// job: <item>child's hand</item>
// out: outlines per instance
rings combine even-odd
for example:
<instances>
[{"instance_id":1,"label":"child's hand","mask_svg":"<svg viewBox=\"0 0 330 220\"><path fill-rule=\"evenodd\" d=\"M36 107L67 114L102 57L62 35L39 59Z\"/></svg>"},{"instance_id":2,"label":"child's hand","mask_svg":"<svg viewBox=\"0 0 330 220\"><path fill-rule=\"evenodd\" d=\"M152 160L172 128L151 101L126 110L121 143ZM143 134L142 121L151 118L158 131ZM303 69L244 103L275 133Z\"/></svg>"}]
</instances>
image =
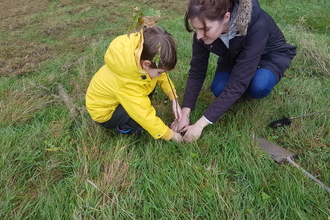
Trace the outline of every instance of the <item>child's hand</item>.
<instances>
[{"instance_id":1,"label":"child's hand","mask_svg":"<svg viewBox=\"0 0 330 220\"><path fill-rule=\"evenodd\" d=\"M179 134L181 133L173 132L173 135L171 139L172 140L176 142L182 142L183 140L182 136Z\"/></svg>"},{"instance_id":2,"label":"child's hand","mask_svg":"<svg viewBox=\"0 0 330 220\"><path fill-rule=\"evenodd\" d=\"M182 111L177 99L173 99L172 102L172 109L174 114L175 120L180 120L182 116Z\"/></svg>"},{"instance_id":3,"label":"child's hand","mask_svg":"<svg viewBox=\"0 0 330 220\"><path fill-rule=\"evenodd\" d=\"M180 124L179 120L175 119L171 125L170 128L175 132L180 132L179 128Z\"/></svg>"},{"instance_id":4,"label":"child's hand","mask_svg":"<svg viewBox=\"0 0 330 220\"><path fill-rule=\"evenodd\" d=\"M176 132L181 132L183 128L188 127L190 124L189 116L190 114L190 109L188 108L183 108L181 117L179 119L175 119L173 123L171 125L171 129Z\"/></svg>"}]
</instances>

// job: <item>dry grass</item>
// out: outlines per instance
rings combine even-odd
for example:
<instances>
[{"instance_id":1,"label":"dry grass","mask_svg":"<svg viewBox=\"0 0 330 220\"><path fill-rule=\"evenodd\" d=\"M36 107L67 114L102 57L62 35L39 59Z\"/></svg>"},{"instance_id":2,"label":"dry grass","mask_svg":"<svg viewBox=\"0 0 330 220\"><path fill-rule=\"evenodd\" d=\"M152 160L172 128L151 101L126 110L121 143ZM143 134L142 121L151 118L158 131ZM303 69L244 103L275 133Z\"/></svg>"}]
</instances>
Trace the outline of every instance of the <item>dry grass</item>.
<instances>
[{"instance_id":1,"label":"dry grass","mask_svg":"<svg viewBox=\"0 0 330 220\"><path fill-rule=\"evenodd\" d=\"M30 1L18 0L16 1L1 1L0 4L1 11L0 20L0 33L9 33L7 37L2 39L0 43L0 76L20 75L39 68L39 63L50 58L52 49L50 46L36 42L29 41L22 38L24 28L34 22L33 19L29 18L29 15L36 13L42 13L47 9L48 1L42 0L34 1L32 5Z\"/></svg>"},{"instance_id":2,"label":"dry grass","mask_svg":"<svg viewBox=\"0 0 330 220\"><path fill-rule=\"evenodd\" d=\"M56 6L50 6L47 0L41 0L27 1L19 0L17 1L1 1L0 6L3 10L0 16L0 30L4 35L3 39L0 43L0 76L6 76L23 75L30 72L39 70L43 62L59 56L63 56L69 53L81 53L88 47L93 40L93 36L87 35L77 36L73 33L81 33L96 26L101 20L108 20L109 24L115 22L124 16L128 17L125 12L115 11L106 14L102 17L94 15L88 16L82 19L75 19L75 17L92 12L101 8L122 8L124 4L113 0L96 0L79 2L77 7L75 1L68 1L64 0L57 2ZM144 1L144 3L150 5L155 4L163 10L176 11L181 9L182 14L186 3L182 1L178 2L173 0L167 1L162 1L154 0L152 1ZM96 33L101 36L105 36L122 34L123 32L117 28L109 28L103 33ZM53 7L60 8L64 8L72 5L76 6L69 9L57 10L53 13L48 12ZM53 18L67 16L68 20L58 20ZM53 42L51 46L45 42L49 40ZM168 19L169 17L163 16L162 19ZM179 3L183 7L177 7ZM32 33L26 33L27 29ZM137 1L136 4L143 2ZM61 41L66 38L65 42Z\"/></svg>"},{"instance_id":3,"label":"dry grass","mask_svg":"<svg viewBox=\"0 0 330 220\"><path fill-rule=\"evenodd\" d=\"M33 85L31 84L26 86L20 90L8 90L2 91L4 99L0 103L0 117L1 125L0 127L5 126L12 123L23 122L27 122L35 113L37 111L54 102L55 98L51 96L45 95L43 88L38 89Z\"/></svg>"},{"instance_id":4,"label":"dry grass","mask_svg":"<svg viewBox=\"0 0 330 220\"><path fill-rule=\"evenodd\" d=\"M308 63L315 63L314 68L315 68L315 72L319 72L323 74L320 74L324 76L329 76L330 74L329 69L330 71L330 58L329 49L326 47L321 47L317 44L318 40L311 34L307 35L307 33L305 37L300 39L300 50L302 53L303 57L309 58L305 60L307 61L306 66L309 66Z\"/></svg>"},{"instance_id":5,"label":"dry grass","mask_svg":"<svg viewBox=\"0 0 330 220\"><path fill-rule=\"evenodd\" d=\"M101 188L105 188L107 189L112 188L117 190L115 191L120 191L130 185L129 181L127 179L128 172L129 166L126 162L120 159L116 158L111 162L105 162L104 165L104 179L102 185L104 186Z\"/></svg>"},{"instance_id":6,"label":"dry grass","mask_svg":"<svg viewBox=\"0 0 330 220\"><path fill-rule=\"evenodd\" d=\"M302 65L297 65L293 66L293 71L295 71L298 75L302 74L306 74L308 76L312 77L316 75L319 76L330 76L330 54L329 47L326 41L317 35L312 34L305 30L303 26L294 27L292 26L288 26L292 29L288 33L294 40L300 44L297 48L297 55L295 59L297 63L302 63ZM295 34L300 33L302 34Z\"/></svg>"},{"instance_id":7,"label":"dry grass","mask_svg":"<svg viewBox=\"0 0 330 220\"><path fill-rule=\"evenodd\" d=\"M17 0L13 1L1 1L0 4L1 12L0 16L0 20L2 21L9 18L15 18L15 20L12 20L12 23L15 23L19 18L30 14L39 13L45 10L46 10L48 4L48 0L39 0L31 2L31 1L20 0Z\"/></svg>"}]
</instances>

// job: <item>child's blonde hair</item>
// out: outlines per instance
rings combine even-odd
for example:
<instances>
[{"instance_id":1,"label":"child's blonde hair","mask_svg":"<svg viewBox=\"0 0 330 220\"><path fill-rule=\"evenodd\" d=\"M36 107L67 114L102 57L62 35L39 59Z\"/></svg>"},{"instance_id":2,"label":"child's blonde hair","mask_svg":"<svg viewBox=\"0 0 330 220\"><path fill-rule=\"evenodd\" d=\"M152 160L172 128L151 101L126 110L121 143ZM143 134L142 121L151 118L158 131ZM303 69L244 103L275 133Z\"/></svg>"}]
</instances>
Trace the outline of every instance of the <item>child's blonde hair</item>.
<instances>
[{"instance_id":1,"label":"child's blonde hair","mask_svg":"<svg viewBox=\"0 0 330 220\"><path fill-rule=\"evenodd\" d=\"M151 61L150 68L157 69L163 69L167 71L174 69L177 62L177 49L175 41L171 34L165 31L161 28L157 26L150 27L144 27L143 32L144 41L143 48L141 56L141 60L147 60ZM155 61L154 59L157 54L159 54L159 60Z\"/></svg>"}]
</instances>

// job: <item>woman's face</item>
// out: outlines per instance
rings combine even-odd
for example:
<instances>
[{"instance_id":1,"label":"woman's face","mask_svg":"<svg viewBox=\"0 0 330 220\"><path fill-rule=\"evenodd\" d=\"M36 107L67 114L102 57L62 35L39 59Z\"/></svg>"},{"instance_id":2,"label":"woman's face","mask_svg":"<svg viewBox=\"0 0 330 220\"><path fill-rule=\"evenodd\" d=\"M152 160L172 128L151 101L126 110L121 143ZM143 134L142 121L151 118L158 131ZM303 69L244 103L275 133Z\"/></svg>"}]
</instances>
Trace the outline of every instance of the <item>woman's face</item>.
<instances>
[{"instance_id":1,"label":"woman's face","mask_svg":"<svg viewBox=\"0 0 330 220\"><path fill-rule=\"evenodd\" d=\"M226 33L229 31L229 26L230 14L228 11L222 21L215 21L205 20L205 31L204 28L204 23L198 18L197 17L190 19L190 23L193 28L194 28L197 35L197 39L199 39L203 40L205 44L209 44L213 43L216 39L218 39L221 34Z\"/></svg>"}]
</instances>

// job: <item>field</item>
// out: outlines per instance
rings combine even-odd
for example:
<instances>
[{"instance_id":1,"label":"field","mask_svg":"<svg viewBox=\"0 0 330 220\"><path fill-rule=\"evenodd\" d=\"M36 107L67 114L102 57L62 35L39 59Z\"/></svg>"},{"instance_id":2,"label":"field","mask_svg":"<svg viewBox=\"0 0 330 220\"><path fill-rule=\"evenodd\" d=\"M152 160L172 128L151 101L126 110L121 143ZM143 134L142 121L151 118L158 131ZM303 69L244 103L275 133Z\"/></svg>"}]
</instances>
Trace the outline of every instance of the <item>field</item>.
<instances>
[{"instance_id":1,"label":"field","mask_svg":"<svg viewBox=\"0 0 330 220\"><path fill-rule=\"evenodd\" d=\"M297 154L296 162L324 183L330 186L330 112L324 112L292 120L292 124L283 128L273 129L268 126L271 121L285 117L292 117L330 109L330 8L327 0L260 0L260 4L277 22L289 43L297 46L298 53L284 77L268 97L260 100L239 101L214 124L206 127L200 139L191 143L177 143L154 139L146 133L139 136L126 136L100 127L91 120L85 108L85 94L89 83L94 74L104 63L103 56L109 44L116 36L125 34L134 8L161 10L161 16L157 24L173 35L177 42L179 60L176 68L169 72L182 102L191 56L191 34L185 31L183 20L187 0L138 0L134 1L100 0L1 0L0 5L0 168L0 219L240 219L304 220L315 219L330 220L330 200L329 193L289 163L277 164L251 140L253 135L261 136ZM191 122L197 121L214 98L209 89L216 66L216 56L211 56L211 66L197 105L191 116ZM160 90L156 90L153 102L159 116L169 125L173 119L169 102Z\"/></svg>"}]
</instances>

